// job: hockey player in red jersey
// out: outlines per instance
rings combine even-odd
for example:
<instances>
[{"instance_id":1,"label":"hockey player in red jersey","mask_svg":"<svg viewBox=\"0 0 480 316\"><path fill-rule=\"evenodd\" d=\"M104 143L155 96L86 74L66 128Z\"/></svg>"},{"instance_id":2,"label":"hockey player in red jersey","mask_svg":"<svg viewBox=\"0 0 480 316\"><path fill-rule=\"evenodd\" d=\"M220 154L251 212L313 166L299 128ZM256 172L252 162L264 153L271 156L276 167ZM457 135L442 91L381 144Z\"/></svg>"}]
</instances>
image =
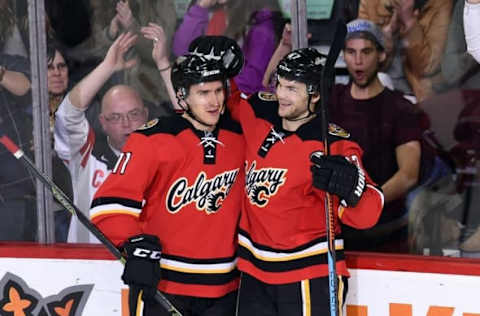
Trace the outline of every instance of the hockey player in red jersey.
<instances>
[{"instance_id":1,"label":"hockey player in red jersey","mask_svg":"<svg viewBox=\"0 0 480 316\"><path fill-rule=\"evenodd\" d=\"M338 302L343 305L347 289L348 272L346 267L339 221L356 228L369 228L377 222L383 206L383 194L362 168L362 149L351 139L347 131L331 122L328 127L329 156L323 155L322 122L316 111L320 99L319 88L324 56L313 49L307 48L290 52L277 67L277 84L275 94L259 92L249 97L237 95L228 100L234 118L240 120L246 140L246 199L244 212L240 223L238 268L243 272L239 297L238 316L290 316L311 315L324 316L330 314L325 215L325 190L332 194L335 213L337 273L339 277ZM228 51L228 39L223 38L211 43L206 39L190 49L208 55L218 51L219 56Z\"/></svg>"},{"instance_id":2,"label":"hockey player in red jersey","mask_svg":"<svg viewBox=\"0 0 480 316\"><path fill-rule=\"evenodd\" d=\"M376 224L383 206L383 195L362 168L362 149L351 140L348 132L331 122L328 127L329 156L323 155L322 122L316 108L320 99L319 86L324 57L311 47L294 51L287 55L277 67L277 82L275 94L259 92L239 102L231 102L232 115L241 122L246 140L246 184L247 200L239 231L239 269L243 272L239 300L239 316L286 315L290 316L311 315L330 315L330 304L328 279L325 213L325 190L332 194L336 225L336 270L339 277L338 300L342 307L347 291L348 272L346 267L339 221L357 228L366 228Z\"/></svg>"},{"instance_id":3,"label":"hockey player in red jersey","mask_svg":"<svg viewBox=\"0 0 480 316\"><path fill-rule=\"evenodd\" d=\"M323 156L322 121L315 111L320 99L319 86L324 57L311 47L290 52L277 66L277 82L275 94L259 92L238 103L231 103L233 116L239 119L245 132L246 142L246 184L247 200L240 227L239 240L239 268L243 273L239 304L239 315L299 315L328 315L330 311L328 291L328 279L326 233L324 201L326 191L332 194L336 220L357 228L366 228L375 224L383 208L383 195L362 168L362 149L351 140L348 132L331 122L328 127L329 156ZM338 298L341 307L346 297L348 272L345 263L340 227L337 222L335 243L339 289Z\"/></svg>"},{"instance_id":4,"label":"hockey player in red jersey","mask_svg":"<svg viewBox=\"0 0 480 316\"><path fill-rule=\"evenodd\" d=\"M114 169L95 196L91 212L92 221L128 255L122 279L129 286L132 294L144 297L144 315L169 315L150 299L157 287L183 315L234 316L239 277L236 267L237 230L242 201L244 184L244 140L240 125L230 119L225 110L227 73L221 63L194 55L180 56L172 67L171 78L179 103L185 110L181 116L157 119L149 122L142 128L131 134Z\"/></svg>"}]
</instances>

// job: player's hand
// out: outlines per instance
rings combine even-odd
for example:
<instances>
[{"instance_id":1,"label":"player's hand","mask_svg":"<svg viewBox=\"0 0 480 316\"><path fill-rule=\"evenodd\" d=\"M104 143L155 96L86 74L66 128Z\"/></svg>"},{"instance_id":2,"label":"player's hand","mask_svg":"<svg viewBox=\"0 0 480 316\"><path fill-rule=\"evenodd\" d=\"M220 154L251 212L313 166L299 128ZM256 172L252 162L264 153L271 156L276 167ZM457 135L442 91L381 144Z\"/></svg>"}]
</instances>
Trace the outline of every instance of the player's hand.
<instances>
[{"instance_id":1,"label":"player's hand","mask_svg":"<svg viewBox=\"0 0 480 316\"><path fill-rule=\"evenodd\" d=\"M348 161L345 157L337 155L327 156L320 152L313 152L310 157L312 164L311 169L313 181L313 186L321 190L326 191L337 196L342 200L342 204L352 207L356 206L362 195L365 188L365 176L362 170L354 164Z\"/></svg>"},{"instance_id":2,"label":"player's hand","mask_svg":"<svg viewBox=\"0 0 480 316\"><path fill-rule=\"evenodd\" d=\"M123 244L123 248L127 255L124 270L121 278L125 284L129 285L134 291L143 290L143 300L152 300L156 293L158 283L161 278L160 260L161 256L161 247L157 237L152 235L142 234L130 238Z\"/></svg>"},{"instance_id":3,"label":"player's hand","mask_svg":"<svg viewBox=\"0 0 480 316\"><path fill-rule=\"evenodd\" d=\"M244 62L244 56L242 51L234 39L223 36L199 36L189 45L189 52L203 57L207 59L221 60L227 72L227 76L231 78L237 75L242 69Z\"/></svg>"}]
</instances>

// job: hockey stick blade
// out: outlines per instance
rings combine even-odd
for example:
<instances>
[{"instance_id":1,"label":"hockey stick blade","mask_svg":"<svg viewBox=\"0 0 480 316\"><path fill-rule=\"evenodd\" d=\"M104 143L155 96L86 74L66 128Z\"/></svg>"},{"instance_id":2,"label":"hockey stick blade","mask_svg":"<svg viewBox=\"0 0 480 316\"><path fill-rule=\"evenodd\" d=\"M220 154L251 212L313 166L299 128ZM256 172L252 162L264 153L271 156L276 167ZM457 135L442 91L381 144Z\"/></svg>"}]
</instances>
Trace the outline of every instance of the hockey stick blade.
<instances>
[{"instance_id":1,"label":"hockey stick blade","mask_svg":"<svg viewBox=\"0 0 480 316\"><path fill-rule=\"evenodd\" d=\"M50 189L55 199L67 210L77 217L78 219L85 227L91 233L110 251L112 255L116 258L123 264L125 264L125 259L119 250L115 246L91 221L78 209L64 192L46 175L39 170L35 165L13 141L5 135L1 135L0 141L15 158L22 161L27 168L32 171L41 182ZM173 316L183 316L164 295L157 290L156 294L154 298L160 304Z\"/></svg>"},{"instance_id":2,"label":"hockey stick blade","mask_svg":"<svg viewBox=\"0 0 480 316\"><path fill-rule=\"evenodd\" d=\"M325 155L329 155L329 145L327 137L329 124L328 111L328 99L335 80L335 64L343 47L347 31L345 23L340 20L337 23L333 41L330 47L321 76L321 85L320 89L321 101L321 108L322 136L324 144L324 149ZM339 316L338 287L338 280L336 271L335 226L335 222L332 201L330 194L326 191L325 208L327 243L327 252L330 302L330 316Z\"/></svg>"}]
</instances>

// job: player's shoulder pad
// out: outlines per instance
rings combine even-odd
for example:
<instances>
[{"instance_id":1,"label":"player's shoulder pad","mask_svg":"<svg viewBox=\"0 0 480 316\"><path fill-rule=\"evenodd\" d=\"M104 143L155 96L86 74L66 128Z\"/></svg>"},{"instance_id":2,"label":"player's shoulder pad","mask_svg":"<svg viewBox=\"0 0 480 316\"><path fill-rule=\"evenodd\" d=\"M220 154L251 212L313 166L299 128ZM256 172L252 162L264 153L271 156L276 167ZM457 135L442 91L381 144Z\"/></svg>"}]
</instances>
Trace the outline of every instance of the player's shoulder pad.
<instances>
[{"instance_id":1,"label":"player's shoulder pad","mask_svg":"<svg viewBox=\"0 0 480 316\"><path fill-rule=\"evenodd\" d=\"M271 92L263 91L261 91L257 93L259 99L266 102L278 101L278 100L275 94Z\"/></svg>"},{"instance_id":2,"label":"player's shoulder pad","mask_svg":"<svg viewBox=\"0 0 480 316\"><path fill-rule=\"evenodd\" d=\"M183 130L187 128L187 126L184 121L180 116L174 115L170 115L172 116L167 116L153 119L149 121L145 124L138 128L135 132L148 136L161 133L168 134L176 135Z\"/></svg>"},{"instance_id":3,"label":"player's shoulder pad","mask_svg":"<svg viewBox=\"0 0 480 316\"><path fill-rule=\"evenodd\" d=\"M279 118L277 114L278 110L278 101L275 94L268 92L262 91L253 94L248 98L248 102L251 106L256 116L259 118L265 119L270 122L276 122Z\"/></svg>"},{"instance_id":4,"label":"player's shoulder pad","mask_svg":"<svg viewBox=\"0 0 480 316\"><path fill-rule=\"evenodd\" d=\"M333 123L329 123L328 132L330 135L338 137L347 139L350 138L350 133L341 127Z\"/></svg>"},{"instance_id":5,"label":"player's shoulder pad","mask_svg":"<svg viewBox=\"0 0 480 316\"><path fill-rule=\"evenodd\" d=\"M138 128L137 130L140 131L149 129L155 127L158 123L159 121L158 117L147 122L143 125Z\"/></svg>"}]
</instances>

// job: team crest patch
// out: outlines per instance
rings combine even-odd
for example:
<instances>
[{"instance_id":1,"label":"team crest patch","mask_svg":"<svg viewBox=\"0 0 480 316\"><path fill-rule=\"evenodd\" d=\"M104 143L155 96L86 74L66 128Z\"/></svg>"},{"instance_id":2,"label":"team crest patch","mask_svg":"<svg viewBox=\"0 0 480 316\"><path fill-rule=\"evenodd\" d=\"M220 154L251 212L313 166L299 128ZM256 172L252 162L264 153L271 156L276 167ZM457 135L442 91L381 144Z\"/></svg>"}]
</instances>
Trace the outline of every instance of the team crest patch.
<instances>
[{"instance_id":1,"label":"team crest patch","mask_svg":"<svg viewBox=\"0 0 480 316\"><path fill-rule=\"evenodd\" d=\"M268 92L264 91L260 91L258 94L259 98L263 101L277 101L277 98L275 94L273 93Z\"/></svg>"},{"instance_id":2,"label":"team crest patch","mask_svg":"<svg viewBox=\"0 0 480 316\"><path fill-rule=\"evenodd\" d=\"M349 138L350 136L350 134L345 130L339 126L333 123L330 123L329 126L329 134L340 137L345 138Z\"/></svg>"},{"instance_id":3,"label":"team crest patch","mask_svg":"<svg viewBox=\"0 0 480 316\"><path fill-rule=\"evenodd\" d=\"M149 121L143 125L138 128L138 130L143 130L148 129L154 126L159 122L158 118L154 118L156 119L153 119Z\"/></svg>"}]
</instances>

